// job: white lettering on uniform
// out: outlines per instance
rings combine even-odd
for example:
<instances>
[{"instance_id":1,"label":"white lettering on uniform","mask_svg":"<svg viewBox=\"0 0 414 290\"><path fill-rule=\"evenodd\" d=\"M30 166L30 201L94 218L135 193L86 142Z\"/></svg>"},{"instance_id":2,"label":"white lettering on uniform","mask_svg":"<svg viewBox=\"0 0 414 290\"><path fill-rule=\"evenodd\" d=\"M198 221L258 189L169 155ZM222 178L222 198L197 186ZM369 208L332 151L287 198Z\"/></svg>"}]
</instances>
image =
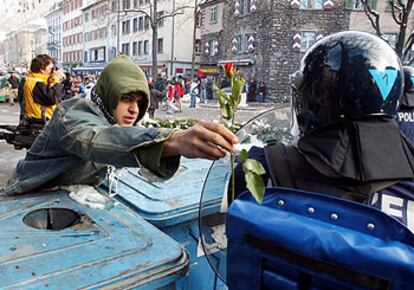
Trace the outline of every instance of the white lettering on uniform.
<instances>
[{"instance_id":1,"label":"white lettering on uniform","mask_svg":"<svg viewBox=\"0 0 414 290\"><path fill-rule=\"evenodd\" d=\"M381 207L380 207L382 211L390 215L400 218L404 217L403 216L402 210L404 200L401 198L387 195L383 194L382 197ZM395 206L399 208L394 208L390 206Z\"/></svg>"},{"instance_id":2,"label":"white lettering on uniform","mask_svg":"<svg viewBox=\"0 0 414 290\"><path fill-rule=\"evenodd\" d=\"M376 192L373 196L371 201L370 204L373 205L378 201L378 197L380 195L377 193Z\"/></svg>"},{"instance_id":3,"label":"white lettering on uniform","mask_svg":"<svg viewBox=\"0 0 414 290\"><path fill-rule=\"evenodd\" d=\"M407 227L411 230L409 231L414 232L414 202L412 200L408 200L407 207Z\"/></svg>"},{"instance_id":4,"label":"white lettering on uniform","mask_svg":"<svg viewBox=\"0 0 414 290\"><path fill-rule=\"evenodd\" d=\"M399 112L398 114L398 118L399 122L403 122L401 121L408 122L414 122L414 112Z\"/></svg>"}]
</instances>

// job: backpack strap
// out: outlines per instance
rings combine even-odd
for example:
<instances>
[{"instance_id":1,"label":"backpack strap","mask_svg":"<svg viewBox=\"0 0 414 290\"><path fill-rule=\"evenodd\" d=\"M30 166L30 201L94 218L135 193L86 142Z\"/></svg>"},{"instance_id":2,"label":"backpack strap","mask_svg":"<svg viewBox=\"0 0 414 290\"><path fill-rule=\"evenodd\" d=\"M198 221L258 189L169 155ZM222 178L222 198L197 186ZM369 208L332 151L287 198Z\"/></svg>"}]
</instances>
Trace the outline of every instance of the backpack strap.
<instances>
[{"instance_id":1,"label":"backpack strap","mask_svg":"<svg viewBox=\"0 0 414 290\"><path fill-rule=\"evenodd\" d=\"M270 171L270 176L272 180L273 186L278 186L290 188L297 188L296 184L291 171L292 170L287 151L287 147L281 143L274 143L264 147L266 162Z\"/></svg>"}]
</instances>

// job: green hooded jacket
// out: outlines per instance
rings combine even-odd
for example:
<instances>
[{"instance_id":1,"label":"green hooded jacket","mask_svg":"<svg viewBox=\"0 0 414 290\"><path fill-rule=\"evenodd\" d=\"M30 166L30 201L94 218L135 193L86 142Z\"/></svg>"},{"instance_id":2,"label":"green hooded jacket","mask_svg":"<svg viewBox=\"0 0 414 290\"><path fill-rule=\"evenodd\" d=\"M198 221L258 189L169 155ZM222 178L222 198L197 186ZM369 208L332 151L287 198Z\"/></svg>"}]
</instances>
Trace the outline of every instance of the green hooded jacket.
<instances>
[{"instance_id":1,"label":"green hooded jacket","mask_svg":"<svg viewBox=\"0 0 414 290\"><path fill-rule=\"evenodd\" d=\"M149 106L149 89L146 77L143 71L129 58L125 56L119 56L121 57L114 58L103 70L96 84L96 93L102 100L105 107L110 115L113 116L113 115L121 96L130 93L138 93L144 97L139 103L139 115L137 119L137 122L143 118Z\"/></svg>"}]
</instances>

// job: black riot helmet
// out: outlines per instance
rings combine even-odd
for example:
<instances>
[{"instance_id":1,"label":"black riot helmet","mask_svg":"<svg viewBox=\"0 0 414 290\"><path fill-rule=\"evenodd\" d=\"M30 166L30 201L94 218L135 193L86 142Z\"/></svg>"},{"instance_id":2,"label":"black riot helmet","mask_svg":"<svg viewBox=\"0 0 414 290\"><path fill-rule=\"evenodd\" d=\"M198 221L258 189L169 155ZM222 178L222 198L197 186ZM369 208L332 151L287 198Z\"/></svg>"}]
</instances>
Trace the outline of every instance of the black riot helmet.
<instances>
[{"instance_id":1,"label":"black riot helmet","mask_svg":"<svg viewBox=\"0 0 414 290\"><path fill-rule=\"evenodd\" d=\"M309 49L302 60L300 70L292 76L293 102L299 128L302 134L314 129L340 121L364 117L379 116L388 116L393 117L396 113L398 101L402 94L404 81L402 74L402 68L399 58L392 48L383 40L369 33L347 31L333 34L320 40Z\"/></svg>"},{"instance_id":2,"label":"black riot helmet","mask_svg":"<svg viewBox=\"0 0 414 290\"><path fill-rule=\"evenodd\" d=\"M410 107L410 108L414 107L414 68L409 66L404 66L403 69L405 82L404 80L404 92L400 100L401 105L406 107Z\"/></svg>"}]
</instances>

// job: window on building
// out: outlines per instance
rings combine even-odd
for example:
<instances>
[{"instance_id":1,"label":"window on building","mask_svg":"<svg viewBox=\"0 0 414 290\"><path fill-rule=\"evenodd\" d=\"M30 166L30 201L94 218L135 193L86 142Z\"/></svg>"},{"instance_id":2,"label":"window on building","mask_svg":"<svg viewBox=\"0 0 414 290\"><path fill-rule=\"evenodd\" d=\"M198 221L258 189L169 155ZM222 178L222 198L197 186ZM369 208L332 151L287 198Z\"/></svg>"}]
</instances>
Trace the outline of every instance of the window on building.
<instances>
[{"instance_id":1,"label":"window on building","mask_svg":"<svg viewBox=\"0 0 414 290\"><path fill-rule=\"evenodd\" d=\"M142 41L139 41L138 44L138 55L142 55Z\"/></svg>"},{"instance_id":2,"label":"window on building","mask_svg":"<svg viewBox=\"0 0 414 290\"><path fill-rule=\"evenodd\" d=\"M130 9L130 0L124 0L122 1L123 5L123 9L125 10Z\"/></svg>"},{"instance_id":3,"label":"window on building","mask_svg":"<svg viewBox=\"0 0 414 290\"><path fill-rule=\"evenodd\" d=\"M133 30L135 33L138 29L138 18L134 18L133 21Z\"/></svg>"},{"instance_id":4,"label":"window on building","mask_svg":"<svg viewBox=\"0 0 414 290\"><path fill-rule=\"evenodd\" d=\"M307 31L309 32L301 32L301 51L306 51L316 40L316 32L311 32Z\"/></svg>"},{"instance_id":5,"label":"window on building","mask_svg":"<svg viewBox=\"0 0 414 290\"><path fill-rule=\"evenodd\" d=\"M140 18L139 16L139 21L138 28L139 30L143 30L144 23L143 25L144 21L142 15Z\"/></svg>"},{"instance_id":6,"label":"window on building","mask_svg":"<svg viewBox=\"0 0 414 290\"><path fill-rule=\"evenodd\" d=\"M149 54L149 41L147 40L145 40L143 44L143 54L145 55Z\"/></svg>"},{"instance_id":7,"label":"window on building","mask_svg":"<svg viewBox=\"0 0 414 290\"><path fill-rule=\"evenodd\" d=\"M210 56L214 56L214 46L215 40L213 39L214 40L210 40L208 41L209 45L209 54Z\"/></svg>"},{"instance_id":8,"label":"window on building","mask_svg":"<svg viewBox=\"0 0 414 290\"><path fill-rule=\"evenodd\" d=\"M202 24L202 15L201 10L197 15L197 22L196 24L199 28Z\"/></svg>"},{"instance_id":9,"label":"window on building","mask_svg":"<svg viewBox=\"0 0 414 290\"><path fill-rule=\"evenodd\" d=\"M144 28L147 29L149 28L149 24L150 20L149 16L146 15L144 21Z\"/></svg>"},{"instance_id":10,"label":"window on building","mask_svg":"<svg viewBox=\"0 0 414 290\"><path fill-rule=\"evenodd\" d=\"M132 55L135 56L137 55L137 43L135 40L132 44Z\"/></svg>"},{"instance_id":11,"label":"window on building","mask_svg":"<svg viewBox=\"0 0 414 290\"><path fill-rule=\"evenodd\" d=\"M324 0L301 0L300 3L300 9L321 9L323 8L323 4Z\"/></svg>"},{"instance_id":12,"label":"window on building","mask_svg":"<svg viewBox=\"0 0 414 290\"><path fill-rule=\"evenodd\" d=\"M238 53L242 53L243 51L243 39L242 35L237 35L236 39L237 41L237 46L236 44L237 50Z\"/></svg>"},{"instance_id":13,"label":"window on building","mask_svg":"<svg viewBox=\"0 0 414 290\"><path fill-rule=\"evenodd\" d=\"M112 36L116 36L116 27L117 26L113 25L111 27L111 34Z\"/></svg>"},{"instance_id":14,"label":"window on building","mask_svg":"<svg viewBox=\"0 0 414 290\"><path fill-rule=\"evenodd\" d=\"M163 27L164 25L164 19L160 19L162 16L163 18L164 12L165 11L159 11L158 13L157 11L158 26L159 27Z\"/></svg>"},{"instance_id":15,"label":"window on building","mask_svg":"<svg viewBox=\"0 0 414 290\"><path fill-rule=\"evenodd\" d=\"M240 5L239 9L240 15L245 15L250 13L251 4L251 0L240 0Z\"/></svg>"},{"instance_id":16,"label":"window on building","mask_svg":"<svg viewBox=\"0 0 414 290\"><path fill-rule=\"evenodd\" d=\"M157 53L161 54L162 52L163 54L163 38L159 38L157 41Z\"/></svg>"},{"instance_id":17,"label":"window on building","mask_svg":"<svg viewBox=\"0 0 414 290\"><path fill-rule=\"evenodd\" d=\"M359 10L363 10L364 8L364 6L361 0L346 0L345 4L346 8L346 9ZM371 9L375 10L377 7L377 0L368 0L368 3L371 8Z\"/></svg>"},{"instance_id":18,"label":"window on building","mask_svg":"<svg viewBox=\"0 0 414 290\"><path fill-rule=\"evenodd\" d=\"M196 39L195 42L195 53L201 53L201 41L200 39Z\"/></svg>"},{"instance_id":19,"label":"window on building","mask_svg":"<svg viewBox=\"0 0 414 290\"><path fill-rule=\"evenodd\" d=\"M105 30L105 28L103 28L99 30L99 38L102 39L104 38Z\"/></svg>"},{"instance_id":20,"label":"window on building","mask_svg":"<svg viewBox=\"0 0 414 290\"><path fill-rule=\"evenodd\" d=\"M140 6L144 4L144 0L139 0L139 4Z\"/></svg>"},{"instance_id":21,"label":"window on building","mask_svg":"<svg viewBox=\"0 0 414 290\"><path fill-rule=\"evenodd\" d=\"M129 34L130 32L130 20L125 20L127 21L123 21L122 24L122 34Z\"/></svg>"},{"instance_id":22,"label":"window on building","mask_svg":"<svg viewBox=\"0 0 414 290\"><path fill-rule=\"evenodd\" d=\"M250 36L250 34L246 34L244 35L243 44L243 50L246 52L248 52L248 47L249 45L248 40Z\"/></svg>"},{"instance_id":23,"label":"window on building","mask_svg":"<svg viewBox=\"0 0 414 290\"><path fill-rule=\"evenodd\" d=\"M117 2L118 0L114 1L112 1L111 4L111 10L112 12L116 12L117 8Z\"/></svg>"},{"instance_id":24,"label":"window on building","mask_svg":"<svg viewBox=\"0 0 414 290\"><path fill-rule=\"evenodd\" d=\"M397 33L383 33L382 36L383 39L387 41L389 45L395 49L397 40Z\"/></svg>"},{"instance_id":25,"label":"window on building","mask_svg":"<svg viewBox=\"0 0 414 290\"><path fill-rule=\"evenodd\" d=\"M86 12L84 18L85 18L85 22L88 22L89 20L89 14L90 13Z\"/></svg>"},{"instance_id":26,"label":"window on building","mask_svg":"<svg viewBox=\"0 0 414 290\"><path fill-rule=\"evenodd\" d=\"M217 11L218 7L217 6L214 6L210 7L210 24L214 24L217 23Z\"/></svg>"},{"instance_id":27,"label":"window on building","mask_svg":"<svg viewBox=\"0 0 414 290\"><path fill-rule=\"evenodd\" d=\"M90 61L95 62L101 62L105 61L105 47L101 47L97 48L94 48L90 50ZM85 55L86 57L86 54Z\"/></svg>"},{"instance_id":28,"label":"window on building","mask_svg":"<svg viewBox=\"0 0 414 290\"><path fill-rule=\"evenodd\" d=\"M138 8L138 0L133 0L133 5L134 9Z\"/></svg>"},{"instance_id":29,"label":"window on building","mask_svg":"<svg viewBox=\"0 0 414 290\"><path fill-rule=\"evenodd\" d=\"M129 56L129 48L130 44L128 43L123 43L122 46L122 50L121 52L125 55Z\"/></svg>"}]
</instances>

